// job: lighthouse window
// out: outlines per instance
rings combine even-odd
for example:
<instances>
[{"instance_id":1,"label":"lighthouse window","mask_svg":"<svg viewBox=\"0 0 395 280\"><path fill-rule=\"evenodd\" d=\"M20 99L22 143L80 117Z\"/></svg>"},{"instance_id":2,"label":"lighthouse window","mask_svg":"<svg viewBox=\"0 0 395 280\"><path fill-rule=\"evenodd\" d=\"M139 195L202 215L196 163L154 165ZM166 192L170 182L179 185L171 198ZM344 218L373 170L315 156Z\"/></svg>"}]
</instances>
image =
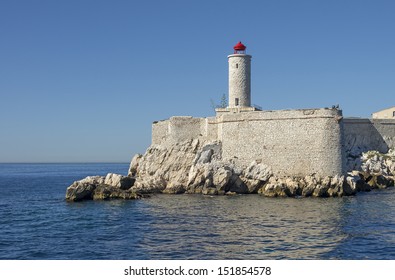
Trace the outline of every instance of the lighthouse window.
<instances>
[{"instance_id":1,"label":"lighthouse window","mask_svg":"<svg viewBox=\"0 0 395 280\"><path fill-rule=\"evenodd\" d=\"M239 106L239 98L235 98L235 106Z\"/></svg>"},{"instance_id":2,"label":"lighthouse window","mask_svg":"<svg viewBox=\"0 0 395 280\"><path fill-rule=\"evenodd\" d=\"M393 117L395 117L395 111L393 111Z\"/></svg>"},{"instance_id":3,"label":"lighthouse window","mask_svg":"<svg viewBox=\"0 0 395 280\"><path fill-rule=\"evenodd\" d=\"M238 68L238 64L236 64L236 68Z\"/></svg>"}]
</instances>

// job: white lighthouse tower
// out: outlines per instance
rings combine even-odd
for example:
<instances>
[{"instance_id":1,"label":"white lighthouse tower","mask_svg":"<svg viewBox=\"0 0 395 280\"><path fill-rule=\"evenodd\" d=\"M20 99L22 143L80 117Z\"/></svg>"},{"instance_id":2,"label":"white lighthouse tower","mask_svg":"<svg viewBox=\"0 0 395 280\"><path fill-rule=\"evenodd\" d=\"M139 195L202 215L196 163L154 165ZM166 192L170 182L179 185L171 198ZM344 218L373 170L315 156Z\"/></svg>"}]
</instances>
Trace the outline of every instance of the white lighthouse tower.
<instances>
[{"instance_id":1,"label":"white lighthouse tower","mask_svg":"<svg viewBox=\"0 0 395 280\"><path fill-rule=\"evenodd\" d=\"M263 109L257 105L251 106L251 55L246 55L246 46L239 41L233 48L234 49L234 53L228 56L229 80L228 107L225 108L221 107L215 109L217 116L226 113L236 113L252 111L260 111Z\"/></svg>"},{"instance_id":2,"label":"white lighthouse tower","mask_svg":"<svg viewBox=\"0 0 395 280\"><path fill-rule=\"evenodd\" d=\"M240 42L238 42L234 47L234 54L228 56L229 72L229 99L228 108L247 108L251 107L251 55L247 55L245 51L247 47Z\"/></svg>"}]
</instances>

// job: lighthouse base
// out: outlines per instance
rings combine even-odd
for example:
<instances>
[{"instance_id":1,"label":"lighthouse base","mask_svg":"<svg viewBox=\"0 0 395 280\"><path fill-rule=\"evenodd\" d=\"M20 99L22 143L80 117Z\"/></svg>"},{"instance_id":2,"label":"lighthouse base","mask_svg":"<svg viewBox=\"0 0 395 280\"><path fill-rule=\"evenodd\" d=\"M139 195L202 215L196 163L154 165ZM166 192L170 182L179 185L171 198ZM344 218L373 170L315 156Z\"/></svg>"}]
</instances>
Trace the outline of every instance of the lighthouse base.
<instances>
[{"instance_id":1,"label":"lighthouse base","mask_svg":"<svg viewBox=\"0 0 395 280\"><path fill-rule=\"evenodd\" d=\"M234 113L248 112L257 111L262 111L262 109L257 107L227 107L225 108L217 108L215 109L217 117L218 116L223 115L223 114Z\"/></svg>"}]
</instances>

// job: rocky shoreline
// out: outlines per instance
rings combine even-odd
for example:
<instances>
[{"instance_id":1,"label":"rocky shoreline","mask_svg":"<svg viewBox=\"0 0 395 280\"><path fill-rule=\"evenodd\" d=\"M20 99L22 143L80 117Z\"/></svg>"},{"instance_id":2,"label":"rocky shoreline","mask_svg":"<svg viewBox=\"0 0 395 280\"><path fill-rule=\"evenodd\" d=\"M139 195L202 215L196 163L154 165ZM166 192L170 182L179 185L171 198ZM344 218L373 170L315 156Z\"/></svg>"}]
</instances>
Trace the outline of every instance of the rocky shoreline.
<instances>
[{"instance_id":1,"label":"rocky shoreline","mask_svg":"<svg viewBox=\"0 0 395 280\"><path fill-rule=\"evenodd\" d=\"M66 189L66 200L70 201L114 199L138 199L153 193L174 194L189 193L211 195L258 194L269 197L337 197L354 195L358 192L386 188L394 186L395 172L395 151L391 150L385 155L375 151L370 151L354 157L352 165L355 169L342 176L326 177L320 177L313 174L305 177L287 177L279 178L274 176L270 167L259 161L254 161L247 167L236 166L233 162L222 162L221 153L222 147L220 142L205 143L195 139L165 147L158 145L150 146L144 155L134 155L127 176L110 173L106 176L90 176L75 182Z\"/></svg>"}]
</instances>

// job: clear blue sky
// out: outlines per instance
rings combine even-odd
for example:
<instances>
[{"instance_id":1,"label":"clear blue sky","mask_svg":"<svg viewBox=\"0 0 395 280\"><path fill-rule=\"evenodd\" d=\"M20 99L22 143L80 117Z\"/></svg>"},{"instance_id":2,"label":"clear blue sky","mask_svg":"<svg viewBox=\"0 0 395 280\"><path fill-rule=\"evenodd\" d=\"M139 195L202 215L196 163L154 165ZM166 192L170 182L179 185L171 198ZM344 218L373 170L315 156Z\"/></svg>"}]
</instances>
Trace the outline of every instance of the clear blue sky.
<instances>
[{"instance_id":1,"label":"clear blue sky","mask_svg":"<svg viewBox=\"0 0 395 280\"><path fill-rule=\"evenodd\" d=\"M134 153L143 153L151 142L151 122L175 115L213 116L210 99L219 103L222 95L227 92L227 55L232 53L232 47L240 40L247 45L247 52L252 55L252 102L269 110L278 109L327 107L339 103L345 116L369 117L372 112L395 105L395 0L343 0L311 1L303 0L219 1L211 0L189 1L63 0L0 0L0 162L128 162Z\"/></svg>"}]
</instances>

